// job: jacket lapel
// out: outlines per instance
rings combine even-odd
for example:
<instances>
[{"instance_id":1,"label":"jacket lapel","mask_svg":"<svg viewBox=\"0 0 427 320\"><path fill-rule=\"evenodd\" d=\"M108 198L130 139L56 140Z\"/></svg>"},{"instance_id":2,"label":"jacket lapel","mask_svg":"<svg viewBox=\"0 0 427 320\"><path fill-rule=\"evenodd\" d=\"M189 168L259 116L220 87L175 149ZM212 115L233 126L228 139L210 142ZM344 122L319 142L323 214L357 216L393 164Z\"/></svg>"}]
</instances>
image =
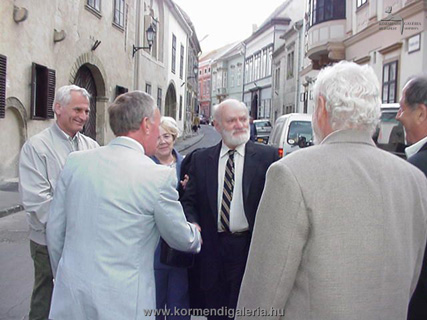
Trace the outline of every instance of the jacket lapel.
<instances>
[{"instance_id":1,"label":"jacket lapel","mask_svg":"<svg viewBox=\"0 0 427 320\"><path fill-rule=\"evenodd\" d=\"M247 141L245 148L245 153L243 173L243 187L242 185L243 191L243 202L245 208L249 195L250 187L253 179L257 170L256 171L257 164L255 160L256 153L253 142ZM246 207L245 210L246 213Z\"/></svg>"},{"instance_id":2,"label":"jacket lapel","mask_svg":"<svg viewBox=\"0 0 427 320\"><path fill-rule=\"evenodd\" d=\"M208 155L208 162L205 167L206 173L206 178L207 190L211 190L208 193L208 200L211 211L217 220L218 208L217 200L218 198L218 170L219 156L221 148L221 142L217 145L216 145Z\"/></svg>"}]
</instances>

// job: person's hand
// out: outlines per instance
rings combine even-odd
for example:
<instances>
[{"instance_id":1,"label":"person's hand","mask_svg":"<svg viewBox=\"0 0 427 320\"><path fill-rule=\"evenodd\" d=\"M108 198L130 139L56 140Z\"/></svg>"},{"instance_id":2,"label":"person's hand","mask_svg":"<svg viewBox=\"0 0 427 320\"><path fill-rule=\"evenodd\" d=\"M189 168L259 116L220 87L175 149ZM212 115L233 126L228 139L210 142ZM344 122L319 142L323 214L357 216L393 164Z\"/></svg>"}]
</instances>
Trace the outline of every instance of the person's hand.
<instances>
[{"instance_id":1,"label":"person's hand","mask_svg":"<svg viewBox=\"0 0 427 320\"><path fill-rule=\"evenodd\" d=\"M189 177L186 173L184 176L184 179L180 181L180 183L184 191L186 188L186 186L189 180Z\"/></svg>"},{"instance_id":2,"label":"person's hand","mask_svg":"<svg viewBox=\"0 0 427 320\"><path fill-rule=\"evenodd\" d=\"M192 223L197 229L201 234L201 229L200 225L196 223ZM203 241L202 237L200 237L200 241L201 245L203 245Z\"/></svg>"}]
</instances>

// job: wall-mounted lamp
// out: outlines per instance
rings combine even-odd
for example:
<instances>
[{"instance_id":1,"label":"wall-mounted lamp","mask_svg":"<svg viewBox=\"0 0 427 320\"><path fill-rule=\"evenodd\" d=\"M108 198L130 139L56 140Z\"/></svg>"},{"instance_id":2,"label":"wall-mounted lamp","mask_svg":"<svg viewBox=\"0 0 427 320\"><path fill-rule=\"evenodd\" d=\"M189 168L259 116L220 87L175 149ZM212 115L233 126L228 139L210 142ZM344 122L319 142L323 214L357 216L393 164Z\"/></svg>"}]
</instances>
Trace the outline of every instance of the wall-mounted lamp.
<instances>
[{"instance_id":1,"label":"wall-mounted lamp","mask_svg":"<svg viewBox=\"0 0 427 320\"><path fill-rule=\"evenodd\" d=\"M198 65L195 64L193 67L193 71L194 75L188 76L187 77L187 81L192 78L196 79L198 72ZM186 82L184 81L181 85L181 88Z\"/></svg>"},{"instance_id":2,"label":"wall-mounted lamp","mask_svg":"<svg viewBox=\"0 0 427 320\"><path fill-rule=\"evenodd\" d=\"M132 56L134 57L136 52L142 49L146 49L151 50L152 45L154 40L154 37L156 32L152 24L150 24L146 31L146 35L148 46L149 47L135 47L135 45L133 45L133 54Z\"/></svg>"}]
</instances>

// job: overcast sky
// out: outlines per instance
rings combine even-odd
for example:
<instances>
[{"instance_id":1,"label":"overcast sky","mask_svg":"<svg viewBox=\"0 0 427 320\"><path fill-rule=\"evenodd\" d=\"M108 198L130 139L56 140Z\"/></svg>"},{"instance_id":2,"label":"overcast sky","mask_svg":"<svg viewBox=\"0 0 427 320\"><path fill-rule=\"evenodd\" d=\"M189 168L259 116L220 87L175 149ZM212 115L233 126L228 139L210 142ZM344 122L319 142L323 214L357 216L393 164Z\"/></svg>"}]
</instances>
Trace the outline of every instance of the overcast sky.
<instances>
[{"instance_id":1,"label":"overcast sky","mask_svg":"<svg viewBox=\"0 0 427 320\"><path fill-rule=\"evenodd\" d=\"M195 27L196 31L202 50L202 55L212 50L237 41L241 41L252 35L252 24L260 26L275 9L286 0L265 0L253 2L249 0L172 0L177 4L188 14Z\"/></svg>"}]
</instances>

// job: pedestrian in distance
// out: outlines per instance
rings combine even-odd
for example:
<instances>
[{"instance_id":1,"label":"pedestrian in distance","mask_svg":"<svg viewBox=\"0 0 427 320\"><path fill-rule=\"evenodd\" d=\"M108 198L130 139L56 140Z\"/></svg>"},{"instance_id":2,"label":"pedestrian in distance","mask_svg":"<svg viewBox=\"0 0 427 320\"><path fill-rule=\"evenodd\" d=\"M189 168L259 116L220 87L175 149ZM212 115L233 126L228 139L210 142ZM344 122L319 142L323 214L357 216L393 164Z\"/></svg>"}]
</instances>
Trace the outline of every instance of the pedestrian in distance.
<instances>
[{"instance_id":1,"label":"pedestrian in distance","mask_svg":"<svg viewBox=\"0 0 427 320\"><path fill-rule=\"evenodd\" d=\"M55 282L49 319L57 320L112 319L118 320L141 319L154 319L155 300L154 255L160 236L174 249L196 253L200 251L201 243L200 233L196 226L187 222L178 199L176 171L154 163L149 157L155 152L159 135L160 114L153 97L141 91L133 91L119 96L108 109L110 126L116 137L106 146L97 149L72 154L67 160L58 182L47 226L47 241Z\"/></svg>"},{"instance_id":2,"label":"pedestrian in distance","mask_svg":"<svg viewBox=\"0 0 427 320\"><path fill-rule=\"evenodd\" d=\"M396 119L402 123L405 129L407 142L411 145L405 149L408 162L421 169L427 177L427 75L411 77L404 87L400 101L400 108L397 114ZM410 303L408 313L408 320L422 320L427 319L427 252L425 252L421 274L417 286Z\"/></svg>"},{"instance_id":3,"label":"pedestrian in distance","mask_svg":"<svg viewBox=\"0 0 427 320\"><path fill-rule=\"evenodd\" d=\"M343 61L319 71L314 90L313 128L316 146L296 151L272 165L268 172L262 199L258 209L248 261L241 289L237 312L258 308L269 313L267 319L317 319L338 320L375 319L400 320L406 318L409 301L419 278L426 243L427 223L427 181L422 172L399 157L377 148L371 138L379 119L381 101L379 83L372 68ZM238 315L236 319L260 319L247 312Z\"/></svg>"},{"instance_id":4,"label":"pedestrian in distance","mask_svg":"<svg viewBox=\"0 0 427 320\"><path fill-rule=\"evenodd\" d=\"M200 283L201 289L204 299L205 307L211 310L224 311L208 315L208 319L227 319L236 306L240 286L244 271L256 213L264 184L266 172L271 163L278 159L278 151L270 147L253 143L250 139L248 108L242 102L232 99L227 99L216 106L213 112L215 127L222 137L222 141L215 146L199 150L192 155L187 186L181 201L188 220L198 224L202 228L203 246L201 252L196 257L196 265L199 269L193 273L201 277L192 283Z\"/></svg>"},{"instance_id":5,"label":"pedestrian in distance","mask_svg":"<svg viewBox=\"0 0 427 320\"><path fill-rule=\"evenodd\" d=\"M85 89L74 85L60 87L56 93L53 107L57 120L48 128L30 138L23 146L20 154L19 167L19 188L21 201L26 212L30 230L29 236L31 256L34 263L34 284L31 298L29 320L48 319L53 288L53 279L46 242L46 224L49 218L49 211L59 176L68 155L73 151L91 149L99 147L98 143L90 138L80 133L89 118L90 110L90 95Z\"/></svg>"},{"instance_id":6,"label":"pedestrian in distance","mask_svg":"<svg viewBox=\"0 0 427 320\"><path fill-rule=\"evenodd\" d=\"M249 124L250 122L250 140L254 142L256 141L257 136L257 132L256 127L254 122L253 117L250 117Z\"/></svg>"}]
</instances>

